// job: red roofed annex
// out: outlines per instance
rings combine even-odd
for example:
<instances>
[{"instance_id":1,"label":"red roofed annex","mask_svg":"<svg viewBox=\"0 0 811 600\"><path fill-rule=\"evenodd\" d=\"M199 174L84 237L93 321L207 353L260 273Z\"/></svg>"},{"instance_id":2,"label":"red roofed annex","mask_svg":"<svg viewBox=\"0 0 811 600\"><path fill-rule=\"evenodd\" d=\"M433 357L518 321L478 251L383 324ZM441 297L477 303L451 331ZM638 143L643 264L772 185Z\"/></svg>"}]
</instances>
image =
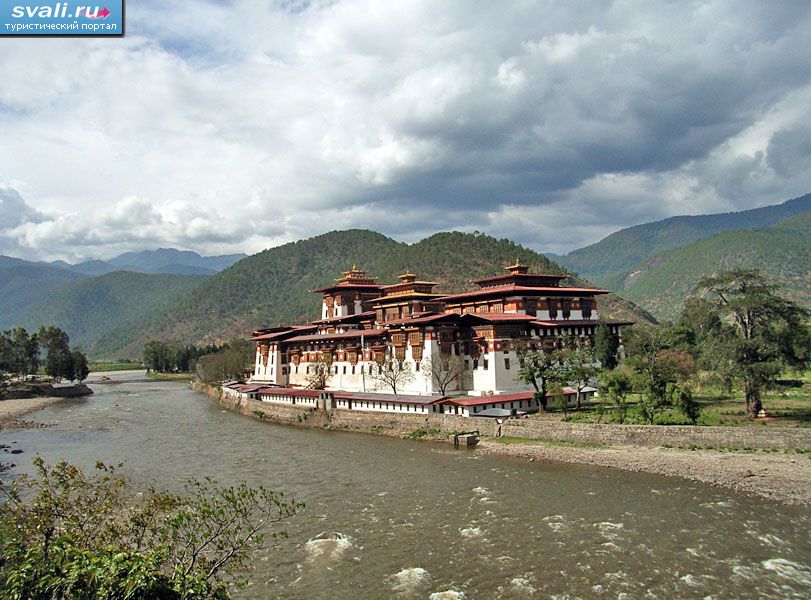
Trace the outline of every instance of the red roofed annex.
<instances>
[{"instance_id":1,"label":"red roofed annex","mask_svg":"<svg viewBox=\"0 0 811 600\"><path fill-rule=\"evenodd\" d=\"M383 361L393 359L413 374L397 394L437 397L441 392L431 373L432 361L453 359L462 373L444 392L449 395L489 396L527 392L530 388L518 380L518 347L549 349L556 347L565 335L592 341L598 324L597 296L608 293L601 289L562 286L563 275L528 273L528 267L516 261L505 274L471 281L478 289L449 295L436 292L437 282L423 281L407 270L395 284L382 285L355 265L333 284L313 291L322 294L321 318L309 324L256 330L252 339L257 343L254 370L250 383L293 390L307 388L316 364L330 363L325 389L345 393L392 393L380 385L375 375ZM468 406L458 398L455 403L442 402L426 403L422 409L441 413L454 406ZM602 321L619 337L621 327L631 323ZM529 406L529 396L520 398L520 407Z\"/></svg>"}]
</instances>

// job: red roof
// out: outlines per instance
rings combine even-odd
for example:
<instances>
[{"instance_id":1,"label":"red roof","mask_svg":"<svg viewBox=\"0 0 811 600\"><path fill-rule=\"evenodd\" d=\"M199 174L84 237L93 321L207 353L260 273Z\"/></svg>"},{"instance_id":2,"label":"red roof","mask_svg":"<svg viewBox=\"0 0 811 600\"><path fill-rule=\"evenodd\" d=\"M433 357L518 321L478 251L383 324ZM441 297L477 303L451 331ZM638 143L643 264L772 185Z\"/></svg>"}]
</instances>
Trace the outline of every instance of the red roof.
<instances>
[{"instance_id":1,"label":"red roof","mask_svg":"<svg viewBox=\"0 0 811 600\"><path fill-rule=\"evenodd\" d=\"M569 275L552 274L542 273L507 273L499 275L484 278L469 280L473 283L479 284L492 281L514 279L530 279L541 278L556 279L560 280L569 277Z\"/></svg>"},{"instance_id":2,"label":"red roof","mask_svg":"<svg viewBox=\"0 0 811 600\"><path fill-rule=\"evenodd\" d=\"M285 336L292 335L308 330L314 330L318 328L314 325L310 325L308 326L293 326L285 330L276 332L257 335L250 338L253 341L269 341L284 338Z\"/></svg>"},{"instance_id":3,"label":"red roof","mask_svg":"<svg viewBox=\"0 0 811 600\"><path fill-rule=\"evenodd\" d=\"M512 285L503 285L467 292L445 296L437 299L446 302L450 302L472 298L486 296L513 294L525 294L548 295L552 296L559 295L584 294L605 294L610 292L607 290L588 288L562 287L536 287Z\"/></svg>"},{"instance_id":4,"label":"red roof","mask_svg":"<svg viewBox=\"0 0 811 600\"><path fill-rule=\"evenodd\" d=\"M354 330L343 333L327 334L315 334L295 336L284 341L291 342L324 341L361 338L361 336L368 337L379 337L385 334L385 331L378 329L366 329L362 330Z\"/></svg>"},{"instance_id":5,"label":"red roof","mask_svg":"<svg viewBox=\"0 0 811 600\"><path fill-rule=\"evenodd\" d=\"M361 320L368 318L374 318L376 313L372 311L363 312L354 314L340 317L332 317L324 319L313 321L314 324L322 324L344 322L344 321Z\"/></svg>"},{"instance_id":6,"label":"red roof","mask_svg":"<svg viewBox=\"0 0 811 600\"><path fill-rule=\"evenodd\" d=\"M444 313L442 314L437 314L426 316L419 316L400 319L385 322L382 324L388 326L395 325L416 325L429 323L445 319L449 319L453 320L457 319L461 316L455 313Z\"/></svg>"},{"instance_id":7,"label":"red roof","mask_svg":"<svg viewBox=\"0 0 811 600\"><path fill-rule=\"evenodd\" d=\"M550 321L543 321L537 320L530 323L533 325L547 327L578 326L584 326L604 324L609 325L632 325L635 323L631 321L607 321L599 320L601 321L593 320L567 320Z\"/></svg>"},{"instance_id":8,"label":"red roof","mask_svg":"<svg viewBox=\"0 0 811 600\"><path fill-rule=\"evenodd\" d=\"M484 320L496 322L499 321L517 321L534 322L537 317L523 313L467 313L461 316L464 317L472 318L476 317Z\"/></svg>"},{"instance_id":9,"label":"red roof","mask_svg":"<svg viewBox=\"0 0 811 600\"><path fill-rule=\"evenodd\" d=\"M289 388L267 387L259 390L260 395L266 395L283 396L281 395L313 398L317 398L324 390L316 390L304 388Z\"/></svg>"},{"instance_id":10,"label":"red roof","mask_svg":"<svg viewBox=\"0 0 811 600\"><path fill-rule=\"evenodd\" d=\"M509 394L501 394L489 396L468 396L457 398L449 398L446 403L462 406L476 406L486 404L503 403L522 400L532 399L534 396L534 392L520 392Z\"/></svg>"}]
</instances>

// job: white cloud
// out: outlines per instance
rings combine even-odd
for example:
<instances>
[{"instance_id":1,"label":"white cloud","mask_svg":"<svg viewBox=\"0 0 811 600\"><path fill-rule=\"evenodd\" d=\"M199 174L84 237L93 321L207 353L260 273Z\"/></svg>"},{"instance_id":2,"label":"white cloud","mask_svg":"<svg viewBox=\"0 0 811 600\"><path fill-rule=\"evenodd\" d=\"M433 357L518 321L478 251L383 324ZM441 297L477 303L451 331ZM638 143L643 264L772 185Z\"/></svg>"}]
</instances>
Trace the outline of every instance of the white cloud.
<instances>
[{"instance_id":1,"label":"white cloud","mask_svg":"<svg viewBox=\"0 0 811 600\"><path fill-rule=\"evenodd\" d=\"M625 225L681 213L744 208L779 201L810 190L809 148L802 133L810 115L811 69L805 52L811 41L809 10L806 6L712 1L689 4L637 2L580 5L346 1L298 4L244 0L228 3L182 0L172 4L143 1L128 7L128 35L124 40L5 39L0 62L0 176L24 192L29 212L14 208L15 224L3 224L4 251L51 257L108 256L122 249L179 245L201 251L247 251L345 226L367 227L407 239L442 228L479 229L545 249L561 250L582 245Z\"/></svg>"}]
</instances>

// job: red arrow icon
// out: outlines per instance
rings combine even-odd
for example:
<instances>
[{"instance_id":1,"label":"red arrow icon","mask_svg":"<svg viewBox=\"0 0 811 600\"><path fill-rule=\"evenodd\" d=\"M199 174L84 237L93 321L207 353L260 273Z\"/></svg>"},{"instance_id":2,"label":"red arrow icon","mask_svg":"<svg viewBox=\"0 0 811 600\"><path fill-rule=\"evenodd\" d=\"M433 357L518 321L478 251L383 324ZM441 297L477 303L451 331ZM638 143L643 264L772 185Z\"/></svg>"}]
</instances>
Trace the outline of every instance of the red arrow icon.
<instances>
[{"instance_id":1,"label":"red arrow icon","mask_svg":"<svg viewBox=\"0 0 811 600\"><path fill-rule=\"evenodd\" d=\"M87 14L87 18L95 19L102 18L107 18L111 13L105 6L100 10L96 9L96 11L93 15Z\"/></svg>"}]
</instances>

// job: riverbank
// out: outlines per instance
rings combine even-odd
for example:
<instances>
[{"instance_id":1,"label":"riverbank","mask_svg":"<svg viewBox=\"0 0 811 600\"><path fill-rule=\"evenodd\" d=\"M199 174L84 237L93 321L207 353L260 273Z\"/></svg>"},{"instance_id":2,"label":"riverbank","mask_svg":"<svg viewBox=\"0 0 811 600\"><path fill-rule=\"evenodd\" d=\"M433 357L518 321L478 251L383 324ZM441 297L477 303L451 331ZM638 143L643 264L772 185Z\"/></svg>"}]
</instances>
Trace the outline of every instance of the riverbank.
<instances>
[{"instance_id":1,"label":"riverbank","mask_svg":"<svg viewBox=\"0 0 811 600\"><path fill-rule=\"evenodd\" d=\"M808 451L810 431L802 428L784 430L723 427L638 426L600 425L565 423L558 424L527 419L506 421L501 425L494 419L434 414L424 416L335 410L329 411L287 406L223 395L219 389L193 382L191 388L208 395L227 409L264 421L314 428L448 442L455 431L479 430L483 439L477 448L480 452L537 460L584 464L684 478L747 493L793 505L811 505L811 455Z\"/></svg>"},{"instance_id":2,"label":"riverbank","mask_svg":"<svg viewBox=\"0 0 811 600\"><path fill-rule=\"evenodd\" d=\"M0 430L23 429L39 428L47 426L41 423L22 420L18 418L25 415L42 409L63 400L59 397L39 397L37 398L13 399L8 399L0 401Z\"/></svg>"},{"instance_id":3,"label":"riverbank","mask_svg":"<svg viewBox=\"0 0 811 600\"><path fill-rule=\"evenodd\" d=\"M811 506L811 457L806 453L723 451L716 450L629 446L606 446L594 447L540 440L510 440L508 444L496 438L481 440L477 450L486 454L512 456L531 460L550 461L615 468L633 472L644 472L687 479L752 494L791 505Z\"/></svg>"}]
</instances>

